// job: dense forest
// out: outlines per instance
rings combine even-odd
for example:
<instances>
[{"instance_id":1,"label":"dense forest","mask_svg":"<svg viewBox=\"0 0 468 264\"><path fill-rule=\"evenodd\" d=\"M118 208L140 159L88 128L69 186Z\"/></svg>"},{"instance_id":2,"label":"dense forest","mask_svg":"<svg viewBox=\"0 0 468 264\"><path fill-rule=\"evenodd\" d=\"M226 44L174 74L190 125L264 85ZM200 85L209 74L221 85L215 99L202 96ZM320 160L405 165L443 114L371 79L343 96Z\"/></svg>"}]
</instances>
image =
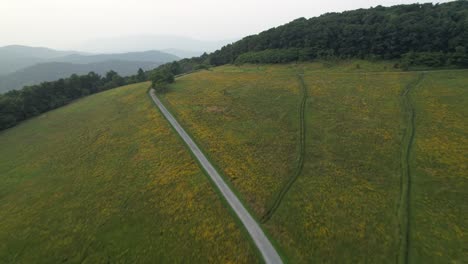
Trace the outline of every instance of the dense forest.
<instances>
[{"instance_id":1,"label":"dense forest","mask_svg":"<svg viewBox=\"0 0 468 264\"><path fill-rule=\"evenodd\" d=\"M174 81L172 76L210 67L232 63L280 63L321 59L348 59L352 58L398 60L404 68L416 65L435 67L468 67L468 1L461 0L443 4L423 4L401 5L390 7L377 7L337 13L330 13L309 19L301 18L284 25L270 29L259 34L246 37L232 44L227 45L213 53L162 65L147 73L140 71L138 75L123 78L112 72L103 77L93 73L81 76L73 75L69 78L24 88L19 91L11 91L0 96L0 130L10 127L27 118L61 106L76 98L129 83L151 79L154 88L161 93L167 90L167 83Z\"/></svg>"},{"instance_id":2,"label":"dense forest","mask_svg":"<svg viewBox=\"0 0 468 264\"><path fill-rule=\"evenodd\" d=\"M405 54L412 52L414 59L422 57L421 62L435 60L450 63L468 65L466 54L468 39L468 1L456 1L443 4L423 4L401 5L390 7L378 7L367 9L362 9L340 13L331 13L309 19L301 18L284 25L270 29L259 34L246 37L239 41L226 46L210 55L210 64L215 65L238 62L261 63L281 62L303 60L312 60L318 58L343 58L400 59Z\"/></svg>"}]
</instances>

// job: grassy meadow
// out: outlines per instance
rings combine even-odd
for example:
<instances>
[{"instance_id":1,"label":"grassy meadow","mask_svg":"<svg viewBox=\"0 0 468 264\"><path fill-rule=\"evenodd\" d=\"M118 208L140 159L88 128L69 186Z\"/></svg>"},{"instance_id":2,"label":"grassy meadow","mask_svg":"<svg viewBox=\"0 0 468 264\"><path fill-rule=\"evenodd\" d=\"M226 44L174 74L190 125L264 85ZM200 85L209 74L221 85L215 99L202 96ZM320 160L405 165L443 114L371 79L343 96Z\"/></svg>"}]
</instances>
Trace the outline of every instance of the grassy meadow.
<instances>
[{"instance_id":1,"label":"grassy meadow","mask_svg":"<svg viewBox=\"0 0 468 264\"><path fill-rule=\"evenodd\" d=\"M353 61L274 65L227 65L182 76L160 98L204 151L265 229L289 263L461 263L467 259L468 141L467 128L468 70L413 72L402 72L391 62ZM142 83L111 90L82 99L62 108L46 113L0 133L0 263L68 263L138 263L170 262L183 263L255 263L261 261L249 237L223 202L184 145L145 93L150 83Z\"/></svg>"},{"instance_id":2,"label":"grassy meadow","mask_svg":"<svg viewBox=\"0 0 468 264\"><path fill-rule=\"evenodd\" d=\"M445 71L428 73L422 81L413 91L411 95L415 108L415 137L411 157L412 182L411 187L410 238L410 249L409 260L414 263L441 263L445 262L462 263L468 259L468 133L468 71Z\"/></svg>"},{"instance_id":3,"label":"grassy meadow","mask_svg":"<svg viewBox=\"0 0 468 264\"><path fill-rule=\"evenodd\" d=\"M169 93L163 96L163 100L228 179L260 221L297 168L300 150L300 120L301 86L298 74L302 74L308 95L305 110L305 154L301 173L283 198L277 210L264 225L289 260L294 263L328 262L335 263L392 263L401 261L408 254L410 262L433 259L437 253L434 249L444 250L444 259L455 262L466 258L466 215L466 172L466 144L467 136L462 117L466 115L466 79L462 78L468 71L428 72L419 84L420 72L403 72L394 68L392 62L349 61L337 63L313 63L303 64L224 66L184 76L178 79ZM454 135L450 140L446 137L438 138L438 147L423 137L433 121L426 112L431 111L436 115L441 104L443 100L448 115L452 112L450 126L438 125L440 135ZM407 98L416 109L415 139L411 144L410 162L411 176L404 173L405 150L409 143L406 139L410 130L407 112L403 104ZM452 166L452 176L437 177L433 156L437 151L447 155L436 157L444 161L444 170ZM422 140L426 143L425 154L420 156ZM408 87L411 91L407 97L402 94ZM443 145L458 143L458 148ZM407 197L404 192L408 187L411 195ZM443 211L438 212L436 205L440 204ZM432 228L434 219L439 229ZM421 89L431 84L436 87ZM406 244L406 233L410 240ZM426 104L433 101L430 108ZM436 136L428 133L426 137Z\"/></svg>"},{"instance_id":4,"label":"grassy meadow","mask_svg":"<svg viewBox=\"0 0 468 264\"><path fill-rule=\"evenodd\" d=\"M313 262L352 263L368 262L373 263L394 263L398 259L400 238L398 209L400 198L400 157L404 122L400 102L400 92L416 75L404 73L323 73L317 74L306 71L304 77L309 93L306 111L306 148L303 172L289 191L279 209L267 225L280 241L285 241L285 247L294 262L308 263Z\"/></svg>"},{"instance_id":5,"label":"grassy meadow","mask_svg":"<svg viewBox=\"0 0 468 264\"><path fill-rule=\"evenodd\" d=\"M0 133L0 263L153 263L157 262L196 263L250 263L259 261L259 257L248 237L222 202L185 147L153 105L146 93L149 83L142 83L111 90L79 100L69 105L42 115Z\"/></svg>"},{"instance_id":6,"label":"grassy meadow","mask_svg":"<svg viewBox=\"0 0 468 264\"><path fill-rule=\"evenodd\" d=\"M167 93L162 99L182 124L195 138L207 154L229 180L237 191L243 194L243 197L257 215L262 215L266 211L267 205L273 201L274 197L293 171L296 158L298 136L297 132L299 124L297 108L300 98L300 84L295 74L282 74L282 67L278 67L278 72L274 67L265 69L261 67L241 68L230 66L215 68L214 72L204 71L179 78L174 85L173 92Z\"/></svg>"}]
</instances>

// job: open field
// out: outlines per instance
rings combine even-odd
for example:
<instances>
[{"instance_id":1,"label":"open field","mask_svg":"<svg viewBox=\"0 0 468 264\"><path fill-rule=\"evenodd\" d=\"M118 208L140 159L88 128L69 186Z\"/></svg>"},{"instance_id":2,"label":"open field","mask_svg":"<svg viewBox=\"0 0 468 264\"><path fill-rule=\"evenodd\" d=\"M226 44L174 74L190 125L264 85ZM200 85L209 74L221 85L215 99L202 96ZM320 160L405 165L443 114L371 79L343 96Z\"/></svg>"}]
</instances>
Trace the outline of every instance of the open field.
<instances>
[{"instance_id":1,"label":"open field","mask_svg":"<svg viewBox=\"0 0 468 264\"><path fill-rule=\"evenodd\" d=\"M294 261L301 262L322 262L327 261L341 263L371 262L375 263L396 262L399 253L400 219L398 215L400 198L400 157L404 124L400 101L401 90L416 76L412 74L393 74L325 73L315 74L306 72L304 78L309 91L309 96L306 113L306 152L303 172L288 193L280 207L268 225L280 241L286 242L285 247Z\"/></svg>"},{"instance_id":2,"label":"open field","mask_svg":"<svg viewBox=\"0 0 468 264\"><path fill-rule=\"evenodd\" d=\"M304 165L297 179L281 201L279 207L264 225L291 262L307 263L314 262L351 263L360 262L385 263L404 262L407 254L410 262L431 259L437 251L430 251L435 248L446 251L445 260L458 261L466 258L466 214L466 167L466 124L461 117L466 115L466 79L460 79L467 71L427 72L422 79L420 73L399 71L393 68L393 63L373 63L362 61L353 61L338 64L316 63L305 64L225 66L185 76L177 80L163 100L237 190L260 220L271 207L279 193L295 173L300 156L300 121L301 87L299 74L302 73L308 96L305 111L305 146ZM424 97L419 89L439 75L440 94L434 94L432 101L449 100L445 109L454 113L450 126L439 125L440 134L453 135L453 139L439 138L438 147L425 140L432 149L427 149L424 155L418 155L424 131L419 131L428 110L437 114L436 108L424 110L420 109L430 101L431 91ZM417 188L417 178L429 178L418 171L437 173L428 160L435 160L431 153L444 146L440 141L459 142L458 148L445 147L446 156L436 156L452 167L453 175L431 179ZM415 138L411 143L408 139L411 129L405 100L409 100L416 111ZM432 232L423 232L432 228L432 215L439 227ZM405 157L413 173L405 175ZM427 226L414 229L419 221L427 222ZM437 212L436 204L440 204L445 212ZM458 76L454 81L443 82L451 76ZM410 146L411 153L407 156L404 151ZM405 89L411 89L407 98L404 94ZM410 241L420 239L417 246ZM426 202L417 202L425 196Z\"/></svg>"},{"instance_id":3,"label":"open field","mask_svg":"<svg viewBox=\"0 0 468 264\"><path fill-rule=\"evenodd\" d=\"M192 157L153 105L146 93L149 82L111 90L88 97L25 122L16 127L0 133L0 263L105 263L192 262L207 263L237 262L244 263L258 262L259 258L245 231L241 231L238 225Z\"/></svg>"},{"instance_id":4,"label":"open field","mask_svg":"<svg viewBox=\"0 0 468 264\"><path fill-rule=\"evenodd\" d=\"M246 201L258 215L262 215L295 168L298 135L297 131L299 126L297 106L300 101L300 84L295 74L284 74L269 68L266 72L261 68L241 68L228 66L215 69L215 72L204 71L182 77L174 85L174 91L161 98L186 129L193 134L202 147L238 191L243 194Z\"/></svg>"},{"instance_id":5,"label":"open field","mask_svg":"<svg viewBox=\"0 0 468 264\"><path fill-rule=\"evenodd\" d=\"M416 263L441 263L445 262L462 263L468 259L468 133L468 71L449 71L428 73L420 84L412 91L411 96L415 109L415 137L411 157L412 182L411 187L410 243L411 249L409 256L410 261Z\"/></svg>"},{"instance_id":6,"label":"open field","mask_svg":"<svg viewBox=\"0 0 468 264\"><path fill-rule=\"evenodd\" d=\"M271 237L284 257L292 263L401 263L462 262L468 258L467 239L468 162L467 109L468 70L420 72L401 72L390 62L347 61L338 63L322 62L304 64L224 66L183 76L171 85L170 92L159 97L200 146ZM0 134L0 263L115 262L224 262L247 263L259 262L260 258L248 236L224 203L185 146L154 106L146 93L149 83L141 83L90 96L25 122Z\"/></svg>"}]
</instances>

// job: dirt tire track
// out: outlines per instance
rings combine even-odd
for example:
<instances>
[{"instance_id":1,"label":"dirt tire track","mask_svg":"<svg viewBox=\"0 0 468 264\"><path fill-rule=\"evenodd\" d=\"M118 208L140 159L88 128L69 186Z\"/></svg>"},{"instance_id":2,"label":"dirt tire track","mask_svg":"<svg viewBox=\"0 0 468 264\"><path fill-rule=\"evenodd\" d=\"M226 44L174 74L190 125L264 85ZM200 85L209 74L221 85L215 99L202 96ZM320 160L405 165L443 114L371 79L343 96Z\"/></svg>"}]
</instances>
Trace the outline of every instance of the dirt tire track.
<instances>
[{"instance_id":1,"label":"dirt tire track","mask_svg":"<svg viewBox=\"0 0 468 264\"><path fill-rule=\"evenodd\" d=\"M297 179L302 172L304 164L305 148L305 110L307 98L307 88L303 78L303 74L299 74L298 77L299 82L302 89L302 95L301 102L299 107L300 125L300 135L299 152L296 169L293 174L277 195L273 203L263 216L262 215L261 222L266 223L273 215L279 206L284 197L288 191Z\"/></svg>"},{"instance_id":2,"label":"dirt tire track","mask_svg":"<svg viewBox=\"0 0 468 264\"><path fill-rule=\"evenodd\" d=\"M409 259L410 243L410 222L411 208L410 204L411 188L411 170L410 166L411 152L415 135L415 110L411 100L410 92L420 84L424 77L424 72L419 74L416 80L407 85L400 95L401 96L403 112L405 112L407 125L403 138L401 162L400 195L400 199L398 207L398 214L400 221L399 227L400 231L400 247L397 262L400 263L408 263Z\"/></svg>"}]
</instances>

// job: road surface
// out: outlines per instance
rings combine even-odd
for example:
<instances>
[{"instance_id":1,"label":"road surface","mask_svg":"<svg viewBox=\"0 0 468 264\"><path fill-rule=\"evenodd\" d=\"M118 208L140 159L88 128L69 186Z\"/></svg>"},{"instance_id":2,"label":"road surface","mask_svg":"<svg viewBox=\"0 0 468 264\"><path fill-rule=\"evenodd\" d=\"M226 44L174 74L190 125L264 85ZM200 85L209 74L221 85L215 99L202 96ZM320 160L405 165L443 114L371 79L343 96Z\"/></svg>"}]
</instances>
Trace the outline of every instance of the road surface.
<instances>
[{"instance_id":1,"label":"road surface","mask_svg":"<svg viewBox=\"0 0 468 264\"><path fill-rule=\"evenodd\" d=\"M165 107L157 97L154 90L152 88L149 93L153 101L165 117L185 142L214 183L243 224L247 230L263 257L266 263L283 263L278 253L269 240L259 225L245 208L238 198L230 188L191 138L172 115Z\"/></svg>"}]
</instances>

